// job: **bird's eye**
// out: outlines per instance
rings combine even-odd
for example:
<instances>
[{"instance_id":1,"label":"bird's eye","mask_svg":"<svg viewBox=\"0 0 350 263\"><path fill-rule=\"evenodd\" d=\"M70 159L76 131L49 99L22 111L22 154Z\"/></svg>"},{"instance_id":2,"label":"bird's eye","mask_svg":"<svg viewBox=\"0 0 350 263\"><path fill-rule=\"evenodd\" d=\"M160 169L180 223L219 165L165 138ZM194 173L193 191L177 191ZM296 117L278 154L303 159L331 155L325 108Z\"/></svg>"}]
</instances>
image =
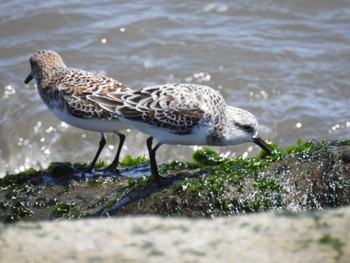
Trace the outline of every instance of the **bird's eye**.
<instances>
[{"instance_id":1,"label":"bird's eye","mask_svg":"<svg viewBox=\"0 0 350 263\"><path fill-rule=\"evenodd\" d=\"M254 129L253 128L251 125L242 125L242 127L245 131L250 132Z\"/></svg>"}]
</instances>

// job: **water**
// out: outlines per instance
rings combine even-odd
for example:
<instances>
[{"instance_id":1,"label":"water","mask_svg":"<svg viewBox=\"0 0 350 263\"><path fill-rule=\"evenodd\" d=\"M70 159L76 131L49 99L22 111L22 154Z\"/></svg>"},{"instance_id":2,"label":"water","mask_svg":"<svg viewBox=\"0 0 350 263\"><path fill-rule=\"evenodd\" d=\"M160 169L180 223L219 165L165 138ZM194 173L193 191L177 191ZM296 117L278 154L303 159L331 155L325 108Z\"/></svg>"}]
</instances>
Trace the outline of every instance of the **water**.
<instances>
[{"instance_id":1,"label":"water","mask_svg":"<svg viewBox=\"0 0 350 263\"><path fill-rule=\"evenodd\" d=\"M47 109L39 97L33 84L26 86L23 82L29 71L28 59L32 53L39 49L52 49L60 54L68 66L107 74L136 89L141 87L169 82L190 82L204 84L220 90L229 104L247 109L257 116L260 124L260 133L263 138L270 138L281 147L295 145L298 139L349 139L350 123L349 103L350 93L350 1L336 1L315 0L283 1L272 0L219 2L203 1L119 1L94 1L50 1L36 4L19 1L7 1L1 4L0 22L0 177L8 171L18 172L31 167L37 168L46 167L51 161L91 161L98 146L99 135L70 127L56 119ZM162 146L158 152L159 163L171 160L190 160L194 149L186 146ZM134 156L146 154L145 135L132 130L128 135L121 157L127 154ZM254 155L258 150L252 143L239 146L212 148L229 157L237 154ZM108 146L100 157L110 162L114 156L117 138L111 135L108 139Z\"/></svg>"}]
</instances>

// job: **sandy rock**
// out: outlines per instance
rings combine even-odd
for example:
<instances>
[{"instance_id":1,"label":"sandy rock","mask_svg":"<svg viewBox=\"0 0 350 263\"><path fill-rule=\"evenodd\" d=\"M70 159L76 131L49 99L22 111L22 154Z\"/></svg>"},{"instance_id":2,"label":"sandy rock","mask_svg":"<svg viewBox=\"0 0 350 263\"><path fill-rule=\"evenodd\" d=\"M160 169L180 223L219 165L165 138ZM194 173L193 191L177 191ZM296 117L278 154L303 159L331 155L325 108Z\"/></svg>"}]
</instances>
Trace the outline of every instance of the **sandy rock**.
<instances>
[{"instance_id":1,"label":"sandy rock","mask_svg":"<svg viewBox=\"0 0 350 263\"><path fill-rule=\"evenodd\" d=\"M290 213L264 213L220 218L212 220L208 219L199 219L152 217L127 217L100 219L91 219L71 221L39 222L23 222L0 225L0 262L136 262L290 262L348 262L350 255L350 207L314 212Z\"/></svg>"}]
</instances>

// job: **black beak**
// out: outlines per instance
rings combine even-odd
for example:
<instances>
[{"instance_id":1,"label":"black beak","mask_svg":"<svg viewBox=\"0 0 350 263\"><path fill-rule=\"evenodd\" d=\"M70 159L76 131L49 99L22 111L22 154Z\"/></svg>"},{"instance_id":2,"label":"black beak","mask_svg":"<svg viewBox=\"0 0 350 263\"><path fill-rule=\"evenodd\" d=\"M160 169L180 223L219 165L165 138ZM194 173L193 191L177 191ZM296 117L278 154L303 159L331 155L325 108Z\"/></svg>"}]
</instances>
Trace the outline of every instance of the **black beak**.
<instances>
[{"instance_id":1,"label":"black beak","mask_svg":"<svg viewBox=\"0 0 350 263\"><path fill-rule=\"evenodd\" d=\"M262 148L267 154L272 155L272 149L267 145L265 141L258 136L254 138L253 137L253 142Z\"/></svg>"},{"instance_id":2,"label":"black beak","mask_svg":"<svg viewBox=\"0 0 350 263\"><path fill-rule=\"evenodd\" d=\"M32 74L30 73L24 81L25 84L28 84L33 78Z\"/></svg>"}]
</instances>

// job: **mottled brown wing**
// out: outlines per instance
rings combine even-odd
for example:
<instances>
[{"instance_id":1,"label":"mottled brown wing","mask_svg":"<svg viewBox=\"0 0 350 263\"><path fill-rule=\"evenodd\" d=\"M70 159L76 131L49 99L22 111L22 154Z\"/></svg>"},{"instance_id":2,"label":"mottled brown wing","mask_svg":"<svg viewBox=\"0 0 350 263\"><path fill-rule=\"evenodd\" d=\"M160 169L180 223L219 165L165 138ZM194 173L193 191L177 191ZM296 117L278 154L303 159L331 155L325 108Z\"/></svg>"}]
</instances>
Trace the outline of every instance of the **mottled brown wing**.
<instances>
[{"instance_id":1,"label":"mottled brown wing","mask_svg":"<svg viewBox=\"0 0 350 263\"><path fill-rule=\"evenodd\" d=\"M88 99L87 96L95 92L96 93L105 94L110 92L130 90L127 86L116 80L109 78L104 75L96 74L74 69L71 69L70 73L65 76L67 81L61 80L57 88L64 100L69 113L76 117L88 119L95 118L109 119L118 117L106 110L97 103ZM80 81L74 82L75 78Z\"/></svg>"},{"instance_id":2,"label":"mottled brown wing","mask_svg":"<svg viewBox=\"0 0 350 263\"><path fill-rule=\"evenodd\" d=\"M167 95L168 102L163 101L157 97L160 93L156 94L160 90L147 90L150 92L145 92L145 89L138 92L135 92L131 95L124 95L119 97L124 101L124 106L118 108L118 110L121 114L124 117L131 120L143 122L158 127L166 129L173 133L180 134L189 134L194 126L203 118L204 112L199 107L188 109L181 108L181 105L175 106L170 103L172 97Z\"/></svg>"},{"instance_id":3,"label":"mottled brown wing","mask_svg":"<svg viewBox=\"0 0 350 263\"><path fill-rule=\"evenodd\" d=\"M114 115L110 112L102 108L99 104L92 101L88 100L86 96L68 95L63 95L69 113L74 116L79 118L90 119L96 118L105 119L109 119L116 118L118 117Z\"/></svg>"}]
</instances>

